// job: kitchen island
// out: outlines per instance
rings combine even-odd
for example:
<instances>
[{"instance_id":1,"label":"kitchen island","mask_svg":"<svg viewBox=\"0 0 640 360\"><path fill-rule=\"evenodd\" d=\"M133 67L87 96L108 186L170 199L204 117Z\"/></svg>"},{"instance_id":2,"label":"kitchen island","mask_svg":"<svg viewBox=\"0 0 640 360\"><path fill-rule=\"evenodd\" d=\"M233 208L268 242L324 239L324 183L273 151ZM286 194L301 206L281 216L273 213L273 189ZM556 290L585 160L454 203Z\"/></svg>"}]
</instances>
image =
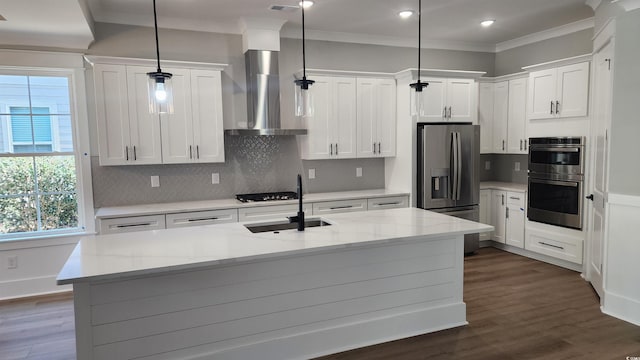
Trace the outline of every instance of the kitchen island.
<instances>
[{"instance_id":1,"label":"kitchen island","mask_svg":"<svg viewBox=\"0 0 640 360\"><path fill-rule=\"evenodd\" d=\"M292 230L252 233L241 223L83 237L58 275L58 284L73 284L78 359L218 359L273 359L308 358L467 324L463 298L463 234L491 231L493 227L414 208L402 208L330 215L321 218L331 225L309 228L302 232Z\"/></svg>"}]
</instances>

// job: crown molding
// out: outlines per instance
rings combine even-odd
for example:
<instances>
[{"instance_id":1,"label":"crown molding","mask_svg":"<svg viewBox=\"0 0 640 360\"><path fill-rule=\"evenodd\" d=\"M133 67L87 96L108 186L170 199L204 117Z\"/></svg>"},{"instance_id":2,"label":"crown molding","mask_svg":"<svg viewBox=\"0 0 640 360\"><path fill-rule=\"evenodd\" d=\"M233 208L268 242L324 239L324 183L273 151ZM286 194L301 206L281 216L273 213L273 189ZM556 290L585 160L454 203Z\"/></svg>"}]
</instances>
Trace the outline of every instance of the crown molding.
<instances>
[{"instance_id":1,"label":"crown molding","mask_svg":"<svg viewBox=\"0 0 640 360\"><path fill-rule=\"evenodd\" d=\"M92 55L85 55L84 58L92 66L97 63L99 64L130 65L156 67L157 65L157 59L128 58L124 57L98 56ZM198 62L164 60L163 58L162 63L163 68L167 68L174 67L192 69L212 70L223 71L229 64L208 63Z\"/></svg>"},{"instance_id":2,"label":"crown molding","mask_svg":"<svg viewBox=\"0 0 640 360\"><path fill-rule=\"evenodd\" d=\"M495 52L499 52L541 41L566 35L580 31L592 28L595 26L594 17L586 19L564 25L528 35L518 38L499 43L496 46Z\"/></svg>"},{"instance_id":3,"label":"crown molding","mask_svg":"<svg viewBox=\"0 0 640 360\"><path fill-rule=\"evenodd\" d=\"M589 6L595 11L600 6L601 2L601 0L586 0L585 3L585 4Z\"/></svg>"},{"instance_id":4,"label":"crown molding","mask_svg":"<svg viewBox=\"0 0 640 360\"><path fill-rule=\"evenodd\" d=\"M434 69L420 69L420 77L436 77L459 78L463 78L478 79L487 73L483 71L452 70ZM408 77L413 79L417 78L418 73L418 69L413 68L400 71L395 74L395 78L398 79L406 78Z\"/></svg>"},{"instance_id":5,"label":"crown molding","mask_svg":"<svg viewBox=\"0 0 640 360\"><path fill-rule=\"evenodd\" d=\"M617 4L623 8L626 12L640 8L640 0L612 0L611 3L613 3Z\"/></svg>"},{"instance_id":6,"label":"crown molding","mask_svg":"<svg viewBox=\"0 0 640 360\"><path fill-rule=\"evenodd\" d=\"M587 61L592 61L592 53L566 58L527 66L521 68L528 72L529 72L547 69L557 67L579 63Z\"/></svg>"},{"instance_id":7,"label":"crown molding","mask_svg":"<svg viewBox=\"0 0 640 360\"><path fill-rule=\"evenodd\" d=\"M0 49L1 66L15 66L39 68L83 68L83 53L77 53L55 52L25 50L20 50Z\"/></svg>"}]
</instances>

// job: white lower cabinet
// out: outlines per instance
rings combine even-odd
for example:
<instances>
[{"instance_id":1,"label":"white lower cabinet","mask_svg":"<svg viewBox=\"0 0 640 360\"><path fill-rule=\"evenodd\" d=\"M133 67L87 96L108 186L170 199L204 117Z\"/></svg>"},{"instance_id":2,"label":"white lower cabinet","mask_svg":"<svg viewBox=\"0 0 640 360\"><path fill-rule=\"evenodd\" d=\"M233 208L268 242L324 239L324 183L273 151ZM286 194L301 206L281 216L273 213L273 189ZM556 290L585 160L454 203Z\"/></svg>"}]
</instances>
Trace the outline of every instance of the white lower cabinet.
<instances>
[{"instance_id":1,"label":"white lower cabinet","mask_svg":"<svg viewBox=\"0 0 640 360\"><path fill-rule=\"evenodd\" d=\"M493 240L500 243L505 243L506 223L506 191L492 190L491 205L491 218L492 222L491 225L495 227L493 234Z\"/></svg>"},{"instance_id":2,"label":"white lower cabinet","mask_svg":"<svg viewBox=\"0 0 640 360\"><path fill-rule=\"evenodd\" d=\"M362 211L367 211L367 199L355 199L353 200L344 200L321 202L313 203L313 215L323 215L328 214L349 212Z\"/></svg>"},{"instance_id":3,"label":"white lower cabinet","mask_svg":"<svg viewBox=\"0 0 640 360\"><path fill-rule=\"evenodd\" d=\"M479 205L479 222L485 224L492 225L491 215L491 211L492 207L491 198L492 190L488 189L480 190ZM484 241L492 239L493 232L483 232L485 233L480 233L479 238L480 241Z\"/></svg>"},{"instance_id":4,"label":"white lower cabinet","mask_svg":"<svg viewBox=\"0 0 640 360\"><path fill-rule=\"evenodd\" d=\"M130 217L100 219L98 228L100 229L100 234L108 234L137 231L152 230L165 229L165 214L160 214L158 215L150 215Z\"/></svg>"},{"instance_id":5,"label":"white lower cabinet","mask_svg":"<svg viewBox=\"0 0 640 360\"><path fill-rule=\"evenodd\" d=\"M173 228L216 224L236 222L238 221L238 209L224 209L222 210L201 211L191 212L187 212L166 214L166 228Z\"/></svg>"},{"instance_id":6,"label":"white lower cabinet","mask_svg":"<svg viewBox=\"0 0 640 360\"><path fill-rule=\"evenodd\" d=\"M584 242L582 233L578 230L568 229L550 225L531 222L527 223L527 230L525 236L525 249L534 252L578 264L582 264L583 260L583 246Z\"/></svg>"},{"instance_id":7,"label":"white lower cabinet","mask_svg":"<svg viewBox=\"0 0 640 360\"><path fill-rule=\"evenodd\" d=\"M403 208L408 207L408 200L409 202L408 196L399 196L395 197L390 197L370 199L367 200L367 210L389 209L394 208Z\"/></svg>"},{"instance_id":8,"label":"white lower cabinet","mask_svg":"<svg viewBox=\"0 0 640 360\"><path fill-rule=\"evenodd\" d=\"M524 248L525 220L525 203L524 199L525 195L524 193L510 192L506 192L506 221L505 242L509 245Z\"/></svg>"}]
</instances>

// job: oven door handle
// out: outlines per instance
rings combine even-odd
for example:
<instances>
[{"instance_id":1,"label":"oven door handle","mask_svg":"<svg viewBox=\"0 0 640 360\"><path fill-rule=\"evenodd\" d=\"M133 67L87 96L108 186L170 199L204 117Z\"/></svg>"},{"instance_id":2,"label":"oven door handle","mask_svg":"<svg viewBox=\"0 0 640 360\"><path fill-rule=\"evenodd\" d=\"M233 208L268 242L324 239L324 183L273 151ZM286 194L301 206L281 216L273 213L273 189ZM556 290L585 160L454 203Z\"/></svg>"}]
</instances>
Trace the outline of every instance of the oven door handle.
<instances>
[{"instance_id":1,"label":"oven door handle","mask_svg":"<svg viewBox=\"0 0 640 360\"><path fill-rule=\"evenodd\" d=\"M529 181L531 182L543 184L555 185L562 186L573 187L577 187L579 186L579 182L573 181L559 181L542 179L532 178L530 176Z\"/></svg>"},{"instance_id":2,"label":"oven door handle","mask_svg":"<svg viewBox=\"0 0 640 360\"><path fill-rule=\"evenodd\" d=\"M580 148L572 147L543 147L545 148L538 147L534 147L530 146L529 151L530 149L530 152L540 151L551 152L573 152L575 153L580 152Z\"/></svg>"}]
</instances>

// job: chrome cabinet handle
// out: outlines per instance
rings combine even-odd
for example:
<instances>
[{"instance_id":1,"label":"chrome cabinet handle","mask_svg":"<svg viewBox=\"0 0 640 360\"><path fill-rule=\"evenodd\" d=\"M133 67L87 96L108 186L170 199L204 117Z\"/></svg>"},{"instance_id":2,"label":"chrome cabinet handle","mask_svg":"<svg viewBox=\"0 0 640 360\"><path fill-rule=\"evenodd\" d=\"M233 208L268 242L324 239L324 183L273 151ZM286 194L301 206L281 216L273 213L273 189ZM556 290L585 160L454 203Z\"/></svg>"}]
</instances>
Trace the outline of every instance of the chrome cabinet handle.
<instances>
[{"instance_id":1,"label":"chrome cabinet handle","mask_svg":"<svg viewBox=\"0 0 640 360\"><path fill-rule=\"evenodd\" d=\"M379 203L376 205L380 206L384 206L399 205L402 203L400 202L391 202L387 203Z\"/></svg>"},{"instance_id":2,"label":"chrome cabinet handle","mask_svg":"<svg viewBox=\"0 0 640 360\"><path fill-rule=\"evenodd\" d=\"M502 149L504 152L505 148L505 140L502 140Z\"/></svg>"},{"instance_id":3,"label":"chrome cabinet handle","mask_svg":"<svg viewBox=\"0 0 640 360\"><path fill-rule=\"evenodd\" d=\"M556 101L556 114L559 114L559 109L560 105L559 101Z\"/></svg>"},{"instance_id":4,"label":"chrome cabinet handle","mask_svg":"<svg viewBox=\"0 0 640 360\"><path fill-rule=\"evenodd\" d=\"M374 141L373 146L373 153L376 154L376 144Z\"/></svg>"},{"instance_id":5,"label":"chrome cabinet handle","mask_svg":"<svg viewBox=\"0 0 640 360\"><path fill-rule=\"evenodd\" d=\"M144 223L126 224L116 225L116 228L123 228L134 227L145 226L149 226L153 224L150 222L146 222L148 223Z\"/></svg>"},{"instance_id":6,"label":"chrome cabinet handle","mask_svg":"<svg viewBox=\"0 0 640 360\"><path fill-rule=\"evenodd\" d=\"M339 154L338 149L338 143L336 143L335 146L335 152L337 156Z\"/></svg>"},{"instance_id":7,"label":"chrome cabinet handle","mask_svg":"<svg viewBox=\"0 0 640 360\"><path fill-rule=\"evenodd\" d=\"M501 202L503 206L504 204L504 195L501 195Z\"/></svg>"},{"instance_id":8,"label":"chrome cabinet handle","mask_svg":"<svg viewBox=\"0 0 640 360\"><path fill-rule=\"evenodd\" d=\"M127 162L129 159L129 151L128 146L125 146L126 160Z\"/></svg>"},{"instance_id":9,"label":"chrome cabinet handle","mask_svg":"<svg viewBox=\"0 0 640 360\"><path fill-rule=\"evenodd\" d=\"M522 151L523 150L523 146L522 139L520 139L520 150Z\"/></svg>"},{"instance_id":10,"label":"chrome cabinet handle","mask_svg":"<svg viewBox=\"0 0 640 360\"><path fill-rule=\"evenodd\" d=\"M528 139L524 139L524 150L527 150L527 147Z\"/></svg>"},{"instance_id":11,"label":"chrome cabinet handle","mask_svg":"<svg viewBox=\"0 0 640 360\"><path fill-rule=\"evenodd\" d=\"M550 112L551 115L555 114L554 113L554 105L553 101L551 101Z\"/></svg>"},{"instance_id":12,"label":"chrome cabinet handle","mask_svg":"<svg viewBox=\"0 0 640 360\"><path fill-rule=\"evenodd\" d=\"M190 145L189 148L189 158L191 159L193 158L192 153L192 145Z\"/></svg>"},{"instance_id":13,"label":"chrome cabinet handle","mask_svg":"<svg viewBox=\"0 0 640 360\"><path fill-rule=\"evenodd\" d=\"M332 157L333 153L333 145L331 142L330 147L330 154Z\"/></svg>"},{"instance_id":14,"label":"chrome cabinet handle","mask_svg":"<svg viewBox=\"0 0 640 360\"><path fill-rule=\"evenodd\" d=\"M330 207L330 210L340 209L344 209L353 208L353 205L348 205L344 206L340 206Z\"/></svg>"},{"instance_id":15,"label":"chrome cabinet handle","mask_svg":"<svg viewBox=\"0 0 640 360\"><path fill-rule=\"evenodd\" d=\"M513 197L509 197L510 199L515 200L520 200L520 198L519 197L515 197L511 196Z\"/></svg>"},{"instance_id":16,"label":"chrome cabinet handle","mask_svg":"<svg viewBox=\"0 0 640 360\"><path fill-rule=\"evenodd\" d=\"M453 107L449 106L448 113L448 118L451 119L452 115L452 108Z\"/></svg>"},{"instance_id":17,"label":"chrome cabinet handle","mask_svg":"<svg viewBox=\"0 0 640 360\"><path fill-rule=\"evenodd\" d=\"M443 119L446 119L447 117L447 109L446 105L443 109Z\"/></svg>"},{"instance_id":18,"label":"chrome cabinet handle","mask_svg":"<svg viewBox=\"0 0 640 360\"><path fill-rule=\"evenodd\" d=\"M134 145L133 147L134 161L138 160L137 159L136 146Z\"/></svg>"},{"instance_id":19,"label":"chrome cabinet handle","mask_svg":"<svg viewBox=\"0 0 640 360\"><path fill-rule=\"evenodd\" d=\"M564 250L564 247L551 244L544 242L539 242L539 244L549 246L549 247L553 247L559 249Z\"/></svg>"},{"instance_id":20,"label":"chrome cabinet handle","mask_svg":"<svg viewBox=\"0 0 640 360\"><path fill-rule=\"evenodd\" d=\"M203 218L193 218L187 219L187 222L194 222L207 221L218 220L218 217L207 217Z\"/></svg>"},{"instance_id":21,"label":"chrome cabinet handle","mask_svg":"<svg viewBox=\"0 0 640 360\"><path fill-rule=\"evenodd\" d=\"M199 153L199 145L196 145L196 156L198 160L200 158Z\"/></svg>"},{"instance_id":22,"label":"chrome cabinet handle","mask_svg":"<svg viewBox=\"0 0 640 360\"><path fill-rule=\"evenodd\" d=\"M379 141L378 146L378 154L381 154L381 144Z\"/></svg>"}]
</instances>

